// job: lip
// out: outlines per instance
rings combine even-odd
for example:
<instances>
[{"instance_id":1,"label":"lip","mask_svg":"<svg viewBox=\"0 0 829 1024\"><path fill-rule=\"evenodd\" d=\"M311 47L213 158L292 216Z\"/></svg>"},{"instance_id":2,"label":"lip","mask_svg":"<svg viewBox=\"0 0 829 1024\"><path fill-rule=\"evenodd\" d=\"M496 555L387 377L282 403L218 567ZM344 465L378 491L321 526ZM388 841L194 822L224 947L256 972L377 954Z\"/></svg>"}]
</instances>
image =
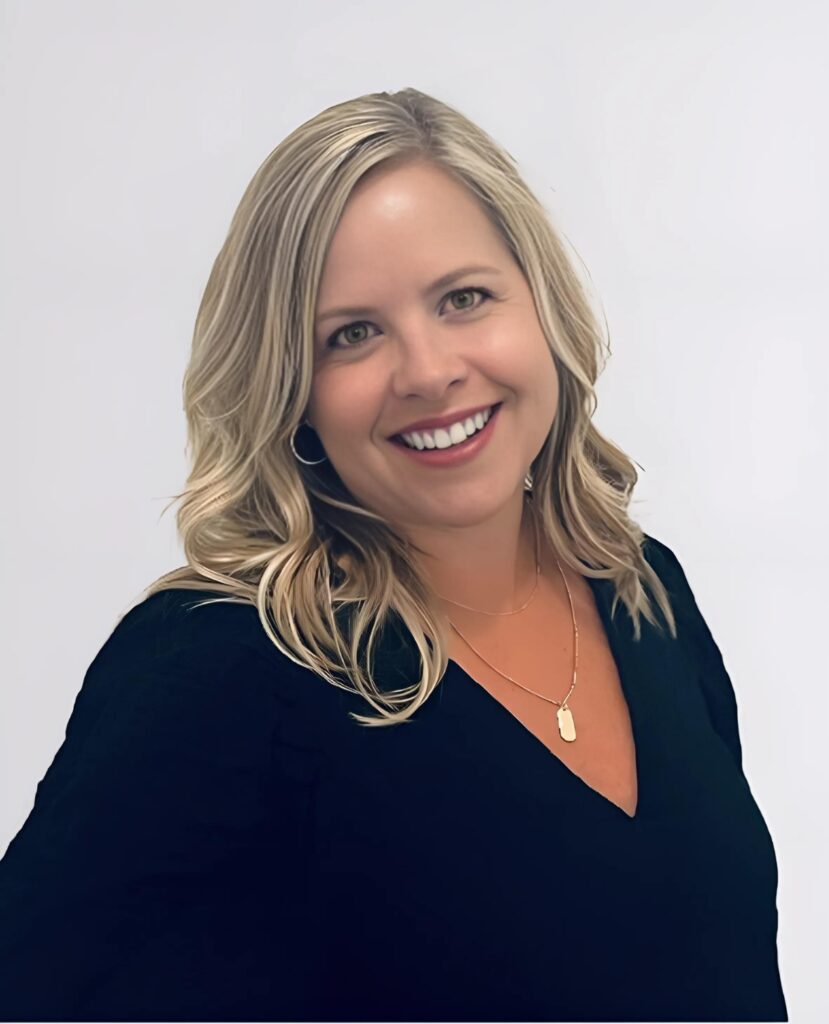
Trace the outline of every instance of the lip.
<instances>
[{"instance_id":1,"label":"lip","mask_svg":"<svg viewBox=\"0 0 829 1024\"><path fill-rule=\"evenodd\" d=\"M482 405L465 410L461 410L439 417L417 421L403 428L394 434L389 436L390 440L409 432L420 430L433 430L447 427L455 423L463 421L502 403L497 402Z\"/></svg>"},{"instance_id":2,"label":"lip","mask_svg":"<svg viewBox=\"0 0 829 1024\"><path fill-rule=\"evenodd\" d=\"M503 403L498 403L483 428L464 443L444 449L425 449L421 451L410 448L401 440L397 440L396 436L390 439L391 444L415 461L433 467L452 467L469 462L486 446L494 432Z\"/></svg>"}]
</instances>

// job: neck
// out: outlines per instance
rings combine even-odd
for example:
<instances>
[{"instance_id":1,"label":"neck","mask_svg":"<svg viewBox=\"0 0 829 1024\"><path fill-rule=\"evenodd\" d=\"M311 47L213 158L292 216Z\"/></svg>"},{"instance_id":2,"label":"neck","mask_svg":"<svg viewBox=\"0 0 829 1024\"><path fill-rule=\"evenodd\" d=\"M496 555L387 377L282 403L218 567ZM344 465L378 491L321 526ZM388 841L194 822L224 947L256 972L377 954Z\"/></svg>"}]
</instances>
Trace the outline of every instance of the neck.
<instances>
[{"instance_id":1,"label":"neck","mask_svg":"<svg viewBox=\"0 0 829 1024\"><path fill-rule=\"evenodd\" d=\"M473 609L496 613L513 611L527 599L536 583L536 541L531 509L527 500L522 497L521 503L508 507L491 519L469 526L430 531L426 539L415 531L413 541L430 554L423 561L432 586L449 615L463 614L457 605L466 605Z\"/></svg>"}]
</instances>

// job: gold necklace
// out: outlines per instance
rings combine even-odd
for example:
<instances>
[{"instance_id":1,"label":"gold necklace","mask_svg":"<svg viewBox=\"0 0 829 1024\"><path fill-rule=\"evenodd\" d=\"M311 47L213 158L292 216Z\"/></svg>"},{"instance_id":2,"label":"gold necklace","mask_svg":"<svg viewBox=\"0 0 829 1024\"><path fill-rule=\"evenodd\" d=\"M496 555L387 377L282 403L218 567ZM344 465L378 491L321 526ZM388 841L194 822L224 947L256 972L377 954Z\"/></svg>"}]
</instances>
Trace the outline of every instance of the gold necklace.
<instances>
[{"instance_id":1,"label":"gold necklace","mask_svg":"<svg viewBox=\"0 0 829 1024\"><path fill-rule=\"evenodd\" d=\"M558 706L557 721L560 734L563 740L570 742L576 740L576 730L572 712L568 705L568 701L576 686L578 658L578 631L572 597L569 586L557 557L556 563L565 585L570 605L574 632L574 664L572 684L563 701L558 701L530 689L511 677L502 672L484 658L460 631L449 618L449 622L452 627L477 656L502 676L521 688L548 702ZM536 578L534 587L530 597L521 608L506 613L488 612L466 606L438 594L444 600L463 608L487 615L512 615L524 610L529 604L537 589L540 573L538 531L537 524L534 518L536 563Z\"/></svg>"}]
</instances>

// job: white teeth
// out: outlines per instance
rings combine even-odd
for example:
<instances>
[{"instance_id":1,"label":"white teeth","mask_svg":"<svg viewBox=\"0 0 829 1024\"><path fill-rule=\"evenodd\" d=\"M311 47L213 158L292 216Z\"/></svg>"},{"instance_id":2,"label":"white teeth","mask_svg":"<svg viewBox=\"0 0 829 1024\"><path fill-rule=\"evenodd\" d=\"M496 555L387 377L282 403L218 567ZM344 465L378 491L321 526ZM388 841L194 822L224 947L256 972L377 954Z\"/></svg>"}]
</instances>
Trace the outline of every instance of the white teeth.
<instances>
[{"instance_id":1,"label":"white teeth","mask_svg":"<svg viewBox=\"0 0 829 1024\"><path fill-rule=\"evenodd\" d=\"M448 433L450 444L459 444L466 440L471 432L474 432L478 429L472 424L472 431L467 431L466 427L460 423L456 423L450 427ZM442 445L440 438L436 433L436 441L439 447L449 445Z\"/></svg>"},{"instance_id":2,"label":"white teeth","mask_svg":"<svg viewBox=\"0 0 829 1024\"><path fill-rule=\"evenodd\" d=\"M444 449L463 442L470 436L482 428L491 416L492 408L471 416L464 421L453 424L448 428L439 428L433 431L416 431L400 435L408 446L419 450L430 449Z\"/></svg>"}]
</instances>

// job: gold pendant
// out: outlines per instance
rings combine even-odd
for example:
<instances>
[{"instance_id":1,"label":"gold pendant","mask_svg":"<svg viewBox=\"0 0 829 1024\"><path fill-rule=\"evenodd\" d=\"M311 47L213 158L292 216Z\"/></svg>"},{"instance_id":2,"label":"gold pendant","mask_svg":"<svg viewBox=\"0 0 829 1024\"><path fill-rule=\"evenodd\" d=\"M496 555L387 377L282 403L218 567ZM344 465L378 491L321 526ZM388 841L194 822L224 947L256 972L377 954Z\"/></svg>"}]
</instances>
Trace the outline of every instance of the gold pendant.
<instances>
[{"instance_id":1,"label":"gold pendant","mask_svg":"<svg viewBox=\"0 0 829 1024\"><path fill-rule=\"evenodd\" d=\"M572 713L567 706L561 707L557 710L557 719L560 734L563 740L570 742L576 740L576 732Z\"/></svg>"}]
</instances>

